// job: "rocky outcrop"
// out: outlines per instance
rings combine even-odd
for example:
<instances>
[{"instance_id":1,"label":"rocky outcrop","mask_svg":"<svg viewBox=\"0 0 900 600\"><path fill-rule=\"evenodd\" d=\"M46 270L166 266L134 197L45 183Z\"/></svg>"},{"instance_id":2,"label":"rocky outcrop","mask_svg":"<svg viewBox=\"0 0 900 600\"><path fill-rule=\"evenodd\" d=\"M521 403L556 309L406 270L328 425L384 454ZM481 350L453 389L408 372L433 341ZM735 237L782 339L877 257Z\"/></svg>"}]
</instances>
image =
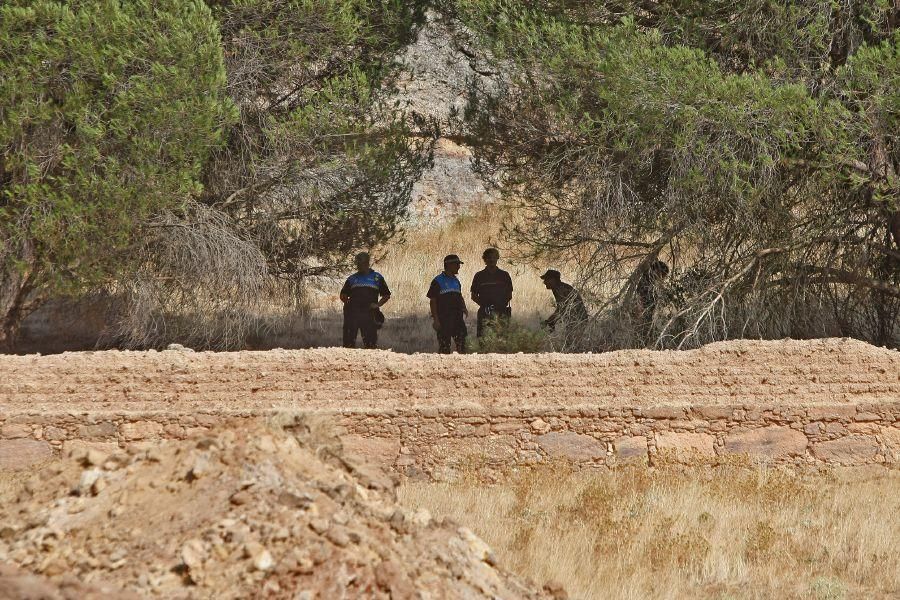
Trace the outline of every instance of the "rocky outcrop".
<instances>
[{"instance_id":1,"label":"rocky outcrop","mask_svg":"<svg viewBox=\"0 0 900 600\"><path fill-rule=\"evenodd\" d=\"M498 95L503 84L501 75L491 63L489 57L476 43L472 34L459 24L430 9L415 41L397 59L404 71L398 82L395 100L411 115L438 124L444 135L436 143L433 167L426 171L413 188L411 211L413 222L418 225L440 224L475 207L496 201L499 195L488 187L473 169L471 150L458 141L465 129L463 119L471 93Z\"/></svg>"}]
</instances>

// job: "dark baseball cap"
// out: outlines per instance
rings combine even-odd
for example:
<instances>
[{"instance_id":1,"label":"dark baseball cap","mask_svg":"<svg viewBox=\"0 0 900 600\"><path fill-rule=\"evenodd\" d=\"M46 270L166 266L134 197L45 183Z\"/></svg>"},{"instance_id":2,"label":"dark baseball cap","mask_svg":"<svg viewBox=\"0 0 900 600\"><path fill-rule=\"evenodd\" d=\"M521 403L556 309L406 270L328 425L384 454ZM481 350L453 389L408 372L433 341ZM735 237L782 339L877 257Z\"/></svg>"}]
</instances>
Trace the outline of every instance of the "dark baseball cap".
<instances>
[{"instance_id":1,"label":"dark baseball cap","mask_svg":"<svg viewBox=\"0 0 900 600\"><path fill-rule=\"evenodd\" d=\"M445 256L443 263L446 264L453 263L464 264L461 260L458 255L452 254Z\"/></svg>"},{"instance_id":2,"label":"dark baseball cap","mask_svg":"<svg viewBox=\"0 0 900 600\"><path fill-rule=\"evenodd\" d=\"M553 269L549 269L539 277L543 280L550 279L554 279L558 280L561 279L561 273L557 270Z\"/></svg>"}]
</instances>

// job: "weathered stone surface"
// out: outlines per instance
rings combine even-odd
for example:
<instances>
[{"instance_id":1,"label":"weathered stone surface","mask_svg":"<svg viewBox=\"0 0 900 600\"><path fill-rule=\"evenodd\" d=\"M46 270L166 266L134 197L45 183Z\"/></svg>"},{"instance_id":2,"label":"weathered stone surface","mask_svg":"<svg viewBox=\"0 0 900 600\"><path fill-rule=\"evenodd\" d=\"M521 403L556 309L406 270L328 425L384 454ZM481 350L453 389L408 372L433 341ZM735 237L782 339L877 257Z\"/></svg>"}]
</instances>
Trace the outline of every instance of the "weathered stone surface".
<instances>
[{"instance_id":1,"label":"weathered stone surface","mask_svg":"<svg viewBox=\"0 0 900 600\"><path fill-rule=\"evenodd\" d=\"M643 436L631 436L629 437L622 437L615 440L614 445L617 458L623 461L646 461L648 454L647 438Z\"/></svg>"},{"instance_id":2,"label":"weathered stone surface","mask_svg":"<svg viewBox=\"0 0 900 600\"><path fill-rule=\"evenodd\" d=\"M125 423L121 425L120 430L123 437L127 440L137 440L158 437L162 430L162 425L153 421L138 421L131 423Z\"/></svg>"},{"instance_id":3,"label":"weathered stone surface","mask_svg":"<svg viewBox=\"0 0 900 600\"><path fill-rule=\"evenodd\" d=\"M832 420L849 419L854 418L857 412L857 407L854 405L831 405L827 406L822 406L810 407L807 411L808 417L812 420Z\"/></svg>"},{"instance_id":4,"label":"weathered stone surface","mask_svg":"<svg viewBox=\"0 0 900 600\"><path fill-rule=\"evenodd\" d=\"M576 461L585 461L605 458L607 453L606 445L593 437L572 432L551 432L534 438L551 457L560 458Z\"/></svg>"},{"instance_id":5,"label":"weathered stone surface","mask_svg":"<svg viewBox=\"0 0 900 600\"><path fill-rule=\"evenodd\" d=\"M808 442L807 437L802 433L785 426L772 426L731 433L725 437L725 452L733 454L744 454L759 455L771 458L783 458L793 456L801 456L805 454Z\"/></svg>"},{"instance_id":6,"label":"weathered stone surface","mask_svg":"<svg viewBox=\"0 0 900 600\"><path fill-rule=\"evenodd\" d=\"M714 438L710 435L702 433L693 433L659 432L656 437L657 450L663 455L679 461L688 461L698 458L706 458L715 456L714 445Z\"/></svg>"},{"instance_id":7,"label":"weathered stone surface","mask_svg":"<svg viewBox=\"0 0 900 600\"><path fill-rule=\"evenodd\" d=\"M685 410L679 407L663 406L648 407L640 410L643 417L654 419L685 419Z\"/></svg>"},{"instance_id":8,"label":"weathered stone surface","mask_svg":"<svg viewBox=\"0 0 900 600\"><path fill-rule=\"evenodd\" d=\"M115 423L110 421L104 421L99 423L80 426L78 432L79 437L87 439L98 438L106 438L115 437L118 431L118 429Z\"/></svg>"},{"instance_id":9,"label":"weathered stone surface","mask_svg":"<svg viewBox=\"0 0 900 600\"><path fill-rule=\"evenodd\" d=\"M13 439L30 437L31 433L31 428L29 425L16 423L7 424L0 428L0 437L7 439Z\"/></svg>"},{"instance_id":10,"label":"weathered stone surface","mask_svg":"<svg viewBox=\"0 0 900 600\"><path fill-rule=\"evenodd\" d=\"M112 454L119 450L118 442L107 442L80 440L68 440L63 442L62 447L62 452L63 456L70 456L73 452L94 450L108 454Z\"/></svg>"},{"instance_id":11,"label":"weathered stone surface","mask_svg":"<svg viewBox=\"0 0 900 600\"><path fill-rule=\"evenodd\" d=\"M871 412L857 412L854 419L858 422L869 422L878 421L882 418L878 414Z\"/></svg>"},{"instance_id":12,"label":"weathered stone surface","mask_svg":"<svg viewBox=\"0 0 900 600\"><path fill-rule=\"evenodd\" d=\"M848 465L855 464L863 464L873 462L878 452L878 445L875 437L864 435L849 435L838 439L822 442L813 445L812 450L815 457L825 461Z\"/></svg>"},{"instance_id":13,"label":"weathered stone surface","mask_svg":"<svg viewBox=\"0 0 900 600\"><path fill-rule=\"evenodd\" d=\"M705 419L712 420L728 419L732 417L734 411L734 407L726 406L696 406L692 408L692 412Z\"/></svg>"},{"instance_id":14,"label":"weathered stone surface","mask_svg":"<svg viewBox=\"0 0 900 600\"><path fill-rule=\"evenodd\" d=\"M893 464L900 463L900 428L892 427L883 427L880 434L882 440L886 451L885 453L887 462Z\"/></svg>"},{"instance_id":15,"label":"weathered stone surface","mask_svg":"<svg viewBox=\"0 0 900 600\"><path fill-rule=\"evenodd\" d=\"M365 437L357 435L349 435L341 438L344 450L347 455L361 459L367 463L377 464L378 466L387 467L391 466L397 458L400 452L400 440L396 438L387 438Z\"/></svg>"},{"instance_id":16,"label":"weathered stone surface","mask_svg":"<svg viewBox=\"0 0 900 600\"><path fill-rule=\"evenodd\" d=\"M54 454L48 442L36 440L19 438L18 439L0 440L0 469L8 469L15 470L28 468L32 465L51 458Z\"/></svg>"},{"instance_id":17,"label":"weathered stone surface","mask_svg":"<svg viewBox=\"0 0 900 600\"><path fill-rule=\"evenodd\" d=\"M45 426L43 429L43 438L47 440L55 441L59 441L67 439L67 431L63 428L52 426Z\"/></svg>"}]
</instances>

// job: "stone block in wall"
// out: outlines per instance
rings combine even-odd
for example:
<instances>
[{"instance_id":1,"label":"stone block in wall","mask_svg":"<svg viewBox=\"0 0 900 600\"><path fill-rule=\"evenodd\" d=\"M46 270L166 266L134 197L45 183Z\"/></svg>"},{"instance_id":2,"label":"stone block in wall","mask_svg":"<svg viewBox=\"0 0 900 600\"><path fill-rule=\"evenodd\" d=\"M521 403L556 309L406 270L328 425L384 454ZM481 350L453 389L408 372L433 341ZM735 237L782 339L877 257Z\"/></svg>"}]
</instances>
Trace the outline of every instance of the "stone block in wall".
<instances>
[{"instance_id":1,"label":"stone block in wall","mask_svg":"<svg viewBox=\"0 0 900 600\"><path fill-rule=\"evenodd\" d=\"M662 455L672 458L680 462L688 462L694 459L701 459L715 456L714 443L714 437L706 433L672 432L657 432L656 439L657 451Z\"/></svg>"},{"instance_id":2,"label":"stone block in wall","mask_svg":"<svg viewBox=\"0 0 900 600\"><path fill-rule=\"evenodd\" d=\"M821 434L824 429L824 424L817 421L806 424L803 429L805 434L814 436Z\"/></svg>"},{"instance_id":3,"label":"stone block in wall","mask_svg":"<svg viewBox=\"0 0 900 600\"><path fill-rule=\"evenodd\" d=\"M587 461L605 459L607 454L606 444L590 436L571 432L551 432L536 437L535 439L544 451L552 457L576 461Z\"/></svg>"},{"instance_id":4,"label":"stone block in wall","mask_svg":"<svg viewBox=\"0 0 900 600\"><path fill-rule=\"evenodd\" d=\"M0 440L0 470L8 469L13 470L25 469L35 464L49 459L54 455L50 445L44 441L22 438Z\"/></svg>"},{"instance_id":5,"label":"stone block in wall","mask_svg":"<svg viewBox=\"0 0 900 600\"><path fill-rule=\"evenodd\" d=\"M418 434L422 436L431 437L440 437L448 435L448 428L441 423L433 422L423 424L418 427Z\"/></svg>"},{"instance_id":6,"label":"stone block in wall","mask_svg":"<svg viewBox=\"0 0 900 600\"><path fill-rule=\"evenodd\" d=\"M116 436L118 432L118 427L113 421L103 421L102 422L93 424L83 425L78 428L78 437L85 439L112 438Z\"/></svg>"},{"instance_id":7,"label":"stone block in wall","mask_svg":"<svg viewBox=\"0 0 900 600\"><path fill-rule=\"evenodd\" d=\"M9 423L0 428L0 437L7 439L27 438L31 436L31 426L27 424L17 423Z\"/></svg>"},{"instance_id":8,"label":"stone block in wall","mask_svg":"<svg viewBox=\"0 0 900 600\"><path fill-rule=\"evenodd\" d=\"M219 425L223 422L223 418L221 416L210 414L205 414L201 413L196 415L196 422L200 425L206 427L215 427Z\"/></svg>"},{"instance_id":9,"label":"stone block in wall","mask_svg":"<svg viewBox=\"0 0 900 600\"><path fill-rule=\"evenodd\" d=\"M515 421L506 421L495 423L490 426L490 430L495 433L513 433L522 430L529 430L524 422L513 420Z\"/></svg>"},{"instance_id":10,"label":"stone block in wall","mask_svg":"<svg viewBox=\"0 0 900 600\"><path fill-rule=\"evenodd\" d=\"M809 419L814 420L832 421L844 419L851 419L855 417L858 408L854 405L833 405L831 406L823 406L811 407L807 409L807 415Z\"/></svg>"},{"instance_id":11,"label":"stone block in wall","mask_svg":"<svg viewBox=\"0 0 900 600\"><path fill-rule=\"evenodd\" d=\"M809 439L802 433L787 426L770 426L751 430L737 431L729 434L724 438L725 452L732 454L745 454L775 458L782 458L805 455Z\"/></svg>"},{"instance_id":12,"label":"stone block in wall","mask_svg":"<svg viewBox=\"0 0 900 600\"><path fill-rule=\"evenodd\" d=\"M182 439L185 437L185 427L181 425L173 423L170 423L164 426L164 432L167 438Z\"/></svg>"},{"instance_id":13,"label":"stone block in wall","mask_svg":"<svg viewBox=\"0 0 900 600\"><path fill-rule=\"evenodd\" d=\"M885 454L887 462L893 464L900 464L900 428L894 427L882 427L880 435L886 451Z\"/></svg>"},{"instance_id":14,"label":"stone block in wall","mask_svg":"<svg viewBox=\"0 0 900 600\"><path fill-rule=\"evenodd\" d=\"M113 454L120 449L117 442L113 442L93 441L76 439L64 441L62 445L62 452L63 456L68 456L77 450L86 450L90 449L97 450L107 455Z\"/></svg>"},{"instance_id":15,"label":"stone block in wall","mask_svg":"<svg viewBox=\"0 0 900 600\"><path fill-rule=\"evenodd\" d=\"M813 455L820 460L848 465L873 463L878 451L878 444L874 436L864 435L849 435L838 439L817 443L812 446Z\"/></svg>"},{"instance_id":16,"label":"stone block in wall","mask_svg":"<svg viewBox=\"0 0 900 600\"><path fill-rule=\"evenodd\" d=\"M843 436L847 434L847 429L842 423L833 422L829 423L825 426L825 433L832 436Z\"/></svg>"},{"instance_id":17,"label":"stone block in wall","mask_svg":"<svg viewBox=\"0 0 900 600\"><path fill-rule=\"evenodd\" d=\"M712 405L708 406L696 406L691 409L692 413L693 413L701 418L709 420L719 420L732 418L735 408L730 406L717 406Z\"/></svg>"},{"instance_id":18,"label":"stone block in wall","mask_svg":"<svg viewBox=\"0 0 900 600\"><path fill-rule=\"evenodd\" d=\"M120 427L121 434L125 439L130 441L151 438L155 438L159 436L163 429L161 424L153 421L137 421L135 422L123 423Z\"/></svg>"},{"instance_id":19,"label":"stone block in wall","mask_svg":"<svg viewBox=\"0 0 900 600\"><path fill-rule=\"evenodd\" d=\"M64 440L68 437L68 433L65 429L53 426L44 426L42 434L44 439L52 441L60 441Z\"/></svg>"},{"instance_id":20,"label":"stone block in wall","mask_svg":"<svg viewBox=\"0 0 900 600\"><path fill-rule=\"evenodd\" d=\"M348 457L357 458L365 463L369 463L384 467L392 466L400 454L400 439L392 438L367 437L356 435L348 435L341 438L342 445L345 453Z\"/></svg>"},{"instance_id":21,"label":"stone block in wall","mask_svg":"<svg viewBox=\"0 0 900 600\"><path fill-rule=\"evenodd\" d=\"M640 409L640 416L652 419L680 419L682 420L686 418L686 412L684 408L667 406L657 406L655 407L644 408Z\"/></svg>"},{"instance_id":22,"label":"stone block in wall","mask_svg":"<svg viewBox=\"0 0 900 600\"><path fill-rule=\"evenodd\" d=\"M627 436L618 438L614 442L614 447L616 456L619 460L624 462L637 461L646 462L648 455L648 446L646 436Z\"/></svg>"},{"instance_id":23,"label":"stone block in wall","mask_svg":"<svg viewBox=\"0 0 900 600\"><path fill-rule=\"evenodd\" d=\"M856 422L873 422L878 421L882 418L878 414L871 412L857 412L854 418Z\"/></svg>"}]
</instances>

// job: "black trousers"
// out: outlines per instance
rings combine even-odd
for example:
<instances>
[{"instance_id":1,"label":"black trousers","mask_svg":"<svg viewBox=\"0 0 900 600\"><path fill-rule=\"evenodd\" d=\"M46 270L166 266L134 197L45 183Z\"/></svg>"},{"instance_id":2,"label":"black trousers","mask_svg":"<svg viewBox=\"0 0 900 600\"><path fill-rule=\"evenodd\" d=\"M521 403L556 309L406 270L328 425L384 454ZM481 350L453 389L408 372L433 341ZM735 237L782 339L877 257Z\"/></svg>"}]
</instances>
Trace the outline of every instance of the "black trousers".
<instances>
[{"instance_id":1,"label":"black trousers","mask_svg":"<svg viewBox=\"0 0 900 600\"><path fill-rule=\"evenodd\" d=\"M344 312L343 333L343 346L346 348L354 348L356 344L356 339L359 332L361 332L364 349L372 349L376 348L378 330L374 318L374 311L367 309L364 310L352 310Z\"/></svg>"},{"instance_id":2,"label":"black trousers","mask_svg":"<svg viewBox=\"0 0 900 600\"><path fill-rule=\"evenodd\" d=\"M511 317L511 307L505 307L501 308L493 307L483 306L478 308L477 317L477 337L481 338L484 334L487 326L495 319L502 319L509 320Z\"/></svg>"},{"instance_id":3,"label":"black trousers","mask_svg":"<svg viewBox=\"0 0 900 600\"><path fill-rule=\"evenodd\" d=\"M441 330L437 332L438 346L439 353L446 354L451 354L451 341L455 342L457 352L461 354L465 353L465 343L467 335L467 328L462 313L458 315L446 316L440 316Z\"/></svg>"}]
</instances>

